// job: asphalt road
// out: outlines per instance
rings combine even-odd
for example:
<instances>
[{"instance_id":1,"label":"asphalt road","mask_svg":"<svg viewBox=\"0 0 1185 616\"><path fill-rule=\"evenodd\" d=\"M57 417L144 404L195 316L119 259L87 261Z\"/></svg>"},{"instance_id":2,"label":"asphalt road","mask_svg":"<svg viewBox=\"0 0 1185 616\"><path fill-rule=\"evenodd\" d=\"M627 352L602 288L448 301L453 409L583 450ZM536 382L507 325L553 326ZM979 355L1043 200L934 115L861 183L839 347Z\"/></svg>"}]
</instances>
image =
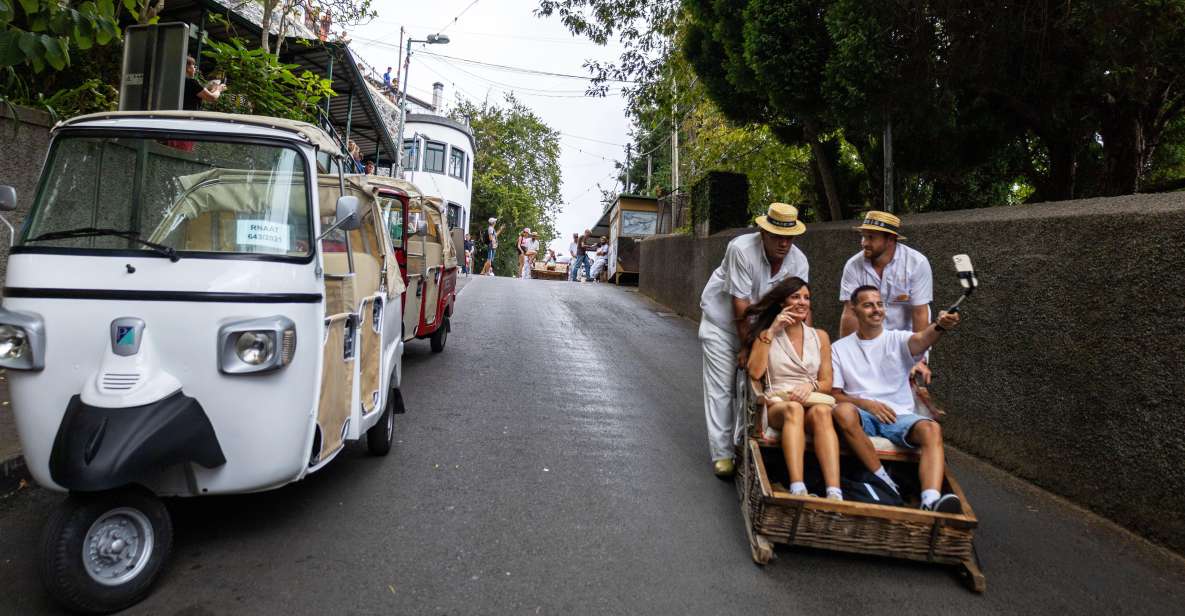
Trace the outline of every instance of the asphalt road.
<instances>
[{"instance_id":1,"label":"asphalt road","mask_svg":"<svg viewBox=\"0 0 1185 616\"><path fill-rule=\"evenodd\" d=\"M371 458L357 445L310 479L270 493L171 501L177 536L172 561L148 599L127 613L190 616L245 614L637 614L956 613L1181 614L1185 603L1184 561L971 458L952 453L952 464L982 522L976 538L989 586L986 595L973 595L942 567L808 550L782 550L766 568L752 564L733 487L710 476L702 414L699 350L693 323L659 314L663 309L635 293L605 285L477 278L462 292L446 352L431 355L426 342L412 343L405 354L405 395L409 412L397 418L398 441L388 458ZM40 526L59 496L32 487L0 501L0 614L54 613L35 575Z\"/></svg>"}]
</instances>

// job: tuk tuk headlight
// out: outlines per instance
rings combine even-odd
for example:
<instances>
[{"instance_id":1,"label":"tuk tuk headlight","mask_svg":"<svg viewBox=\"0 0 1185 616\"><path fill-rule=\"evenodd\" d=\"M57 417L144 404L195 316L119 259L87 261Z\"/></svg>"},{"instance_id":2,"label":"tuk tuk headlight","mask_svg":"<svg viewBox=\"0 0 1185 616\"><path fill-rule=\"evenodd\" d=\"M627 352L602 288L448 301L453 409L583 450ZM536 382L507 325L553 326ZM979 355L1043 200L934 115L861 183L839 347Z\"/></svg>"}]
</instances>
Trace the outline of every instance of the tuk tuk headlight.
<instances>
[{"instance_id":1,"label":"tuk tuk headlight","mask_svg":"<svg viewBox=\"0 0 1185 616\"><path fill-rule=\"evenodd\" d=\"M229 374L240 374L266 372L282 368L290 363L295 353L296 339L295 324L288 318L281 316L276 316L231 323L220 327L218 340L220 371Z\"/></svg>"},{"instance_id":2,"label":"tuk tuk headlight","mask_svg":"<svg viewBox=\"0 0 1185 616\"><path fill-rule=\"evenodd\" d=\"M41 370L44 366L45 336L43 323L40 316L30 313L10 311L0 307L0 367L21 370Z\"/></svg>"},{"instance_id":3,"label":"tuk tuk headlight","mask_svg":"<svg viewBox=\"0 0 1185 616\"><path fill-rule=\"evenodd\" d=\"M20 327L9 325L0 325L0 359L9 360L19 359L27 353L27 336L24 330Z\"/></svg>"}]
</instances>

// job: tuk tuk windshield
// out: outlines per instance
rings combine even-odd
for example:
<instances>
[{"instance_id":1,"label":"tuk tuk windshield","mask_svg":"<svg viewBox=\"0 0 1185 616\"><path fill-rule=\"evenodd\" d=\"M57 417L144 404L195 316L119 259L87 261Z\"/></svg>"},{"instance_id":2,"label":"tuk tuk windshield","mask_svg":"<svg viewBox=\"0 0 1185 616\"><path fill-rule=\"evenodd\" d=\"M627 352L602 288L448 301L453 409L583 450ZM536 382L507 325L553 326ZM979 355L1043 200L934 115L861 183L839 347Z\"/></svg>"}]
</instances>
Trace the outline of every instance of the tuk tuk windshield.
<instances>
[{"instance_id":1,"label":"tuk tuk windshield","mask_svg":"<svg viewBox=\"0 0 1185 616\"><path fill-rule=\"evenodd\" d=\"M46 167L46 174L19 244L57 249L163 252L184 256L188 253L233 253L297 257L311 255L310 205L303 158L296 149L273 145L205 140L161 140L148 138L109 136L66 136L56 139Z\"/></svg>"}]
</instances>

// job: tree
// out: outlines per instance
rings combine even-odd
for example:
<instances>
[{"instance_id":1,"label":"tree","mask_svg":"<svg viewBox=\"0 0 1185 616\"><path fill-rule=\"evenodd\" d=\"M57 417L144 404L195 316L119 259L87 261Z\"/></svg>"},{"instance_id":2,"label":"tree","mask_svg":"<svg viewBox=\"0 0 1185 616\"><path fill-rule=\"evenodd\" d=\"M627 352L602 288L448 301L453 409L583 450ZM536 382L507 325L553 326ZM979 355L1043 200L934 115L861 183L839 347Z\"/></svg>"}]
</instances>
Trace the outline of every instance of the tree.
<instances>
[{"instance_id":1,"label":"tree","mask_svg":"<svg viewBox=\"0 0 1185 616\"><path fill-rule=\"evenodd\" d=\"M263 11L261 19L261 33L260 46L265 52L279 54L289 16L300 6L311 15L330 15L338 26L353 26L367 23L376 16L377 12L371 9L372 0L261 0ZM271 44L272 29L277 13L280 15L277 28L277 42L273 51Z\"/></svg>"},{"instance_id":2,"label":"tree","mask_svg":"<svg viewBox=\"0 0 1185 616\"><path fill-rule=\"evenodd\" d=\"M12 76L14 66L29 65L36 74L48 69L62 71L70 62L70 49L87 50L96 44L102 46L121 38L113 0L77 3L52 0L0 0L0 68Z\"/></svg>"},{"instance_id":3,"label":"tree","mask_svg":"<svg viewBox=\"0 0 1185 616\"><path fill-rule=\"evenodd\" d=\"M471 235L481 237L487 218L497 217L507 230L500 238L502 249L497 251L496 272L509 275L516 270L517 256L511 247L518 230L527 227L540 233L541 246L545 246L555 236L554 221L561 203L561 182L559 133L548 126L528 108L510 95L506 95L505 106L484 101L481 105L462 99L452 112L453 119L469 123L476 141L472 187Z\"/></svg>"}]
</instances>

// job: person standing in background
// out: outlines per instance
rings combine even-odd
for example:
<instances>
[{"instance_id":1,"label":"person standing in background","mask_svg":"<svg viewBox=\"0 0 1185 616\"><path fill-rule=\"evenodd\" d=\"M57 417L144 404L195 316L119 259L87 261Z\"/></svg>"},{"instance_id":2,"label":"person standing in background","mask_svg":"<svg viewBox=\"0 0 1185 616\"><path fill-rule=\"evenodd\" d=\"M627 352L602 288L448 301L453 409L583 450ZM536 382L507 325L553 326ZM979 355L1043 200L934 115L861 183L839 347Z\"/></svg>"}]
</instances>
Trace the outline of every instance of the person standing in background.
<instances>
[{"instance_id":1,"label":"person standing in background","mask_svg":"<svg viewBox=\"0 0 1185 616\"><path fill-rule=\"evenodd\" d=\"M464 252L463 271L464 274L467 278L471 273L474 248L474 242L471 238L470 234L466 233L464 236L463 247Z\"/></svg>"},{"instance_id":2,"label":"person standing in background","mask_svg":"<svg viewBox=\"0 0 1185 616\"><path fill-rule=\"evenodd\" d=\"M200 110L203 102L212 103L217 101L227 86L219 80L214 80L204 86L199 83L196 76L196 59L192 56L186 56L184 95L182 109L194 111Z\"/></svg>"}]
</instances>

